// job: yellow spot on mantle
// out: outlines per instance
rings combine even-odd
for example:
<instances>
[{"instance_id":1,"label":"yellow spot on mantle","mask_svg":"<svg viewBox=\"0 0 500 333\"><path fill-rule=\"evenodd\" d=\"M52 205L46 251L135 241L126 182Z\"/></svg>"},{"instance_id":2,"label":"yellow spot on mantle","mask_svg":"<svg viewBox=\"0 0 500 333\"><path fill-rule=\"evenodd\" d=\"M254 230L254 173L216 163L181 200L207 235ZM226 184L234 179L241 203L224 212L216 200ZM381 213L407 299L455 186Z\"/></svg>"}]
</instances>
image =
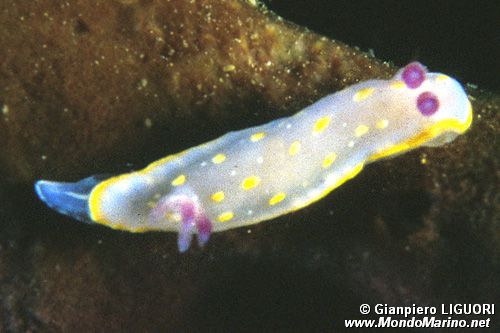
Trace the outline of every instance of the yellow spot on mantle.
<instances>
[{"instance_id":1,"label":"yellow spot on mantle","mask_svg":"<svg viewBox=\"0 0 500 333\"><path fill-rule=\"evenodd\" d=\"M225 161L226 157L224 154L219 154L215 155L212 159L212 162L215 164L219 164Z\"/></svg>"},{"instance_id":2,"label":"yellow spot on mantle","mask_svg":"<svg viewBox=\"0 0 500 333\"><path fill-rule=\"evenodd\" d=\"M215 202L222 202L220 201L224 200L225 196L223 191L220 191L216 192L211 195L211 199Z\"/></svg>"},{"instance_id":3,"label":"yellow spot on mantle","mask_svg":"<svg viewBox=\"0 0 500 333\"><path fill-rule=\"evenodd\" d=\"M401 81L397 80L399 81L395 81L390 84L390 87L394 89L400 89L405 88L405 83Z\"/></svg>"},{"instance_id":4,"label":"yellow spot on mantle","mask_svg":"<svg viewBox=\"0 0 500 333\"><path fill-rule=\"evenodd\" d=\"M383 129L387 127L389 123L390 122L386 119L383 119L376 122L376 128L381 129Z\"/></svg>"},{"instance_id":5,"label":"yellow spot on mantle","mask_svg":"<svg viewBox=\"0 0 500 333\"><path fill-rule=\"evenodd\" d=\"M301 147L301 143L299 141L295 141L290 145L289 150L289 155L292 156L296 154L300 151Z\"/></svg>"},{"instance_id":6,"label":"yellow spot on mantle","mask_svg":"<svg viewBox=\"0 0 500 333\"><path fill-rule=\"evenodd\" d=\"M262 132L256 133L252 135L251 134L250 141L255 142L259 141L260 140L265 137L265 133Z\"/></svg>"},{"instance_id":7,"label":"yellow spot on mantle","mask_svg":"<svg viewBox=\"0 0 500 333\"><path fill-rule=\"evenodd\" d=\"M322 163L322 167L324 168L328 168L336 159L337 157L336 153L329 153L324 159Z\"/></svg>"},{"instance_id":8,"label":"yellow spot on mantle","mask_svg":"<svg viewBox=\"0 0 500 333\"><path fill-rule=\"evenodd\" d=\"M358 102L363 100L367 98L371 95L372 95L375 90L374 88L369 87L367 88L361 89L356 92L353 97L353 101Z\"/></svg>"},{"instance_id":9,"label":"yellow spot on mantle","mask_svg":"<svg viewBox=\"0 0 500 333\"><path fill-rule=\"evenodd\" d=\"M219 215L217 219L218 219L219 222L224 222L228 221L232 219L234 215L231 211L227 211L229 212L225 212Z\"/></svg>"},{"instance_id":10,"label":"yellow spot on mantle","mask_svg":"<svg viewBox=\"0 0 500 333\"><path fill-rule=\"evenodd\" d=\"M283 192L280 192L272 197L269 201L269 205L274 205L284 200L286 196L287 195Z\"/></svg>"},{"instance_id":11,"label":"yellow spot on mantle","mask_svg":"<svg viewBox=\"0 0 500 333\"><path fill-rule=\"evenodd\" d=\"M260 183L260 178L256 176L253 176L246 178L242 181L241 186L244 190L248 190L256 186Z\"/></svg>"},{"instance_id":12,"label":"yellow spot on mantle","mask_svg":"<svg viewBox=\"0 0 500 333\"><path fill-rule=\"evenodd\" d=\"M179 186L183 184L184 184L184 183L186 179L185 175L180 175L174 179L171 183L172 186Z\"/></svg>"},{"instance_id":13,"label":"yellow spot on mantle","mask_svg":"<svg viewBox=\"0 0 500 333\"><path fill-rule=\"evenodd\" d=\"M313 133L321 133L328 125L330 121L330 117L329 119L328 115L317 120L314 125L313 129Z\"/></svg>"},{"instance_id":14,"label":"yellow spot on mantle","mask_svg":"<svg viewBox=\"0 0 500 333\"><path fill-rule=\"evenodd\" d=\"M369 127L365 125L359 125L355 130L355 135L356 137L360 137L367 133L369 131Z\"/></svg>"}]
</instances>

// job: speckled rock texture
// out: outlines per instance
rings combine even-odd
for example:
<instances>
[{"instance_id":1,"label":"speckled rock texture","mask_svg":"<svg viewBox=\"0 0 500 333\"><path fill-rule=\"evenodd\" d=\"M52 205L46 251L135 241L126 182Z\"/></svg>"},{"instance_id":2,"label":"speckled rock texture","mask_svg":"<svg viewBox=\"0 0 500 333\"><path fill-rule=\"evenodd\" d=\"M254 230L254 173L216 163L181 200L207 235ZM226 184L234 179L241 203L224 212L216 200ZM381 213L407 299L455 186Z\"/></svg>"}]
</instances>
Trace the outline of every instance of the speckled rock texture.
<instances>
[{"instance_id":1,"label":"speckled rock texture","mask_svg":"<svg viewBox=\"0 0 500 333\"><path fill-rule=\"evenodd\" d=\"M118 172L141 167L153 160L217 137L225 132L262 123L292 113L321 96L368 77L389 77L396 68L358 50L282 20L256 1L175 0L121 1L29 1L3 0L0 4L0 224L0 332L69 332L236 331L343 331L343 319L359 318L359 304L423 305L447 303L496 303L500 294L500 142L500 96L482 88L498 89L498 83L467 86L476 113L471 131L443 148L423 149L369 166L358 176L315 205L266 223L214 235L205 249L192 248L183 256L176 252L176 235L169 233L132 234L83 225L48 210L34 195L31 184L37 177L71 181L94 173ZM441 13L435 6L425 20L450 15L455 21L462 17L447 6ZM351 8L342 3L332 14L332 26L343 20L342 12ZM474 81L469 67L461 82ZM362 32L379 31L368 24ZM459 26L470 27L464 17ZM323 16L318 12L312 25ZM454 77L461 74L443 70ZM429 25L426 30L441 31ZM398 7L387 1L388 8Z\"/></svg>"},{"instance_id":2,"label":"speckled rock texture","mask_svg":"<svg viewBox=\"0 0 500 333\"><path fill-rule=\"evenodd\" d=\"M243 1L98 1L90 7L85 1L50 1L21 4L15 1L3 1L0 20L5 26L0 33L4 46L0 51L3 118L0 124L0 141L9 143L0 147L2 173L9 181L30 182L39 177L77 178L104 169L114 169L118 163L150 160L184 147L188 138L207 139L227 130L258 123L289 113L320 96L367 77L388 75L391 69L359 52L282 21L264 9Z\"/></svg>"}]
</instances>

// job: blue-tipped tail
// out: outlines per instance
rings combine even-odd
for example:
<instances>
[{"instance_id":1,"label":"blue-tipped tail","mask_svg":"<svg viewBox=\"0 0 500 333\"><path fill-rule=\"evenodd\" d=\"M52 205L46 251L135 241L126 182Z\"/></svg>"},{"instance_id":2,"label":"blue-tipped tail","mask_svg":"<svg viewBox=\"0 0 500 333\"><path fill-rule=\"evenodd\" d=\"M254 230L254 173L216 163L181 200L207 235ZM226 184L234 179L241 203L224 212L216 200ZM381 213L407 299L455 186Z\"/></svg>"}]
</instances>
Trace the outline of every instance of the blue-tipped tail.
<instances>
[{"instance_id":1,"label":"blue-tipped tail","mask_svg":"<svg viewBox=\"0 0 500 333\"><path fill-rule=\"evenodd\" d=\"M35 190L39 198L49 207L63 214L84 222L91 222L88 211L88 202L89 194L95 186L103 180L103 177L92 176L76 182L71 183L40 180L35 183Z\"/></svg>"}]
</instances>

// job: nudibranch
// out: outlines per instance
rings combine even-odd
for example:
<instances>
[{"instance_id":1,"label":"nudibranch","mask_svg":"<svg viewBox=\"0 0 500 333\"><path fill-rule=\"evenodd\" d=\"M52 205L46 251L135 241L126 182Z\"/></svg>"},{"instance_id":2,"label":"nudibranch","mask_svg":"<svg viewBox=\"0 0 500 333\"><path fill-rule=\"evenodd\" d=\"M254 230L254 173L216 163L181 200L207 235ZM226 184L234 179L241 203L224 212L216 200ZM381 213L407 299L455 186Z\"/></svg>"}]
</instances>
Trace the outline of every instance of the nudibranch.
<instances>
[{"instance_id":1,"label":"nudibranch","mask_svg":"<svg viewBox=\"0 0 500 333\"><path fill-rule=\"evenodd\" d=\"M211 233L258 223L296 210L313 203L358 174L367 163L399 154L421 146L439 146L451 141L470 127L472 120L472 107L462 86L451 77L437 73L428 73L423 65L414 61L403 68L390 80L371 80L359 83L321 99L291 117L278 119L263 125L228 133L215 140L159 160L140 170L113 177L92 176L74 183L41 180L35 183L36 193L45 204L61 213L85 222L102 224L112 228L134 232L161 231L178 231L178 249L183 252L188 249L195 233L200 247L207 242Z\"/></svg>"}]
</instances>

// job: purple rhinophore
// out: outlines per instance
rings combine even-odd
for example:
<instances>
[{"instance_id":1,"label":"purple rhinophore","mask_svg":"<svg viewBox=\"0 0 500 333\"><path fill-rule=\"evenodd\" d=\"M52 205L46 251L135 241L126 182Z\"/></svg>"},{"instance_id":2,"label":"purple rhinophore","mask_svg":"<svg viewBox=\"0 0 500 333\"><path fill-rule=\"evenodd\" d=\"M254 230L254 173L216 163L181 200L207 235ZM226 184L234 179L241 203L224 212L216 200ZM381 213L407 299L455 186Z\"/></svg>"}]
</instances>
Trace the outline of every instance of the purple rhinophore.
<instances>
[{"instance_id":1,"label":"purple rhinophore","mask_svg":"<svg viewBox=\"0 0 500 333\"><path fill-rule=\"evenodd\" d=\"M197 240L200 247L204 246L208 241L210 237L212 229L212 224L211 222L200 207L196 207L195 203L191 200L179 200L178 204L178 208L181 213L181 224L178 237L178 248L181 253L186 251L189 247L194 233L197 233Z\"/></svg>"},{"instance_id":2,"label":"purple rhinophore","mask_svg":"<svg viewBox=\"0 0 500 333\"><path fill-rule=\"evenodd\" d=\"M181 200L179 203L181 216L183 221L192 221L195 215L195 207L192 201L190 200Z\"/></svg>"},{"instance_id":3,"label":"purple rhinophore","mask_svg":"<svg viewBox=\"0 0 500 333\"><path fill-rule=\"evenodd\" d=\"M201 247L205 245L208 241L212 230L212 224L210 220L204 215L200 216L199 216L196 222L197 232L198 232L197 237L198 245Z\"/></svg>"},{"instance_id":4,"label":"purple rhinophore","mask_svg":"<svg viewBox=\"0 0 500 333\"><path fill-rule=\"evenodd\" d=\"M437 96L430 92L422 92L417 98L417 102L416 102L418 110L425 116L430 116L432 115L438 110L439 106L439 101Z\"/></svg>"},{"instance_id":5,"label":"purple rhinophore","mask_svg":"<svg viewBox=\"0 0 500 333\"><path fill-rule=\"evenodd\" d=\"M186 252L190 246L190 245L193 235L192 228L193 230L193 225L192 221L182 221L181 223L177 241L178 247L179 252L182 253Z\"/></svg>"},{"instance_id":6,"label":"purple rhinophore","mask_svg":"<svg viewBox=\"0 0 500 333\"><path fill-rule=\"evenodd\" d=\"M203 208L199 206L198 201L186 195L168 195L161 199L158 203L152 210L150 214L152 219L157 220L165 219L165 213L169 211L180 215L180 222L178 240L177 240L179 252L186 252L190 246L194 234L197 234L197 240L200 247L205 245L209 239L212 231L212 223L208 217L204 213Z\"/></svg>"},{"instance_id":7,"label":"purple rhinophore","mask_svg":"<svg viewBox=\"0 0 500 333\"><path fill-rule=\"evenodd\" d=\"M403 70L401 76L406 86L411 89L414 89L419 87L425 79L426 70L419 62L414 62L407 65Z\"/></svg>"}]
</instances>

